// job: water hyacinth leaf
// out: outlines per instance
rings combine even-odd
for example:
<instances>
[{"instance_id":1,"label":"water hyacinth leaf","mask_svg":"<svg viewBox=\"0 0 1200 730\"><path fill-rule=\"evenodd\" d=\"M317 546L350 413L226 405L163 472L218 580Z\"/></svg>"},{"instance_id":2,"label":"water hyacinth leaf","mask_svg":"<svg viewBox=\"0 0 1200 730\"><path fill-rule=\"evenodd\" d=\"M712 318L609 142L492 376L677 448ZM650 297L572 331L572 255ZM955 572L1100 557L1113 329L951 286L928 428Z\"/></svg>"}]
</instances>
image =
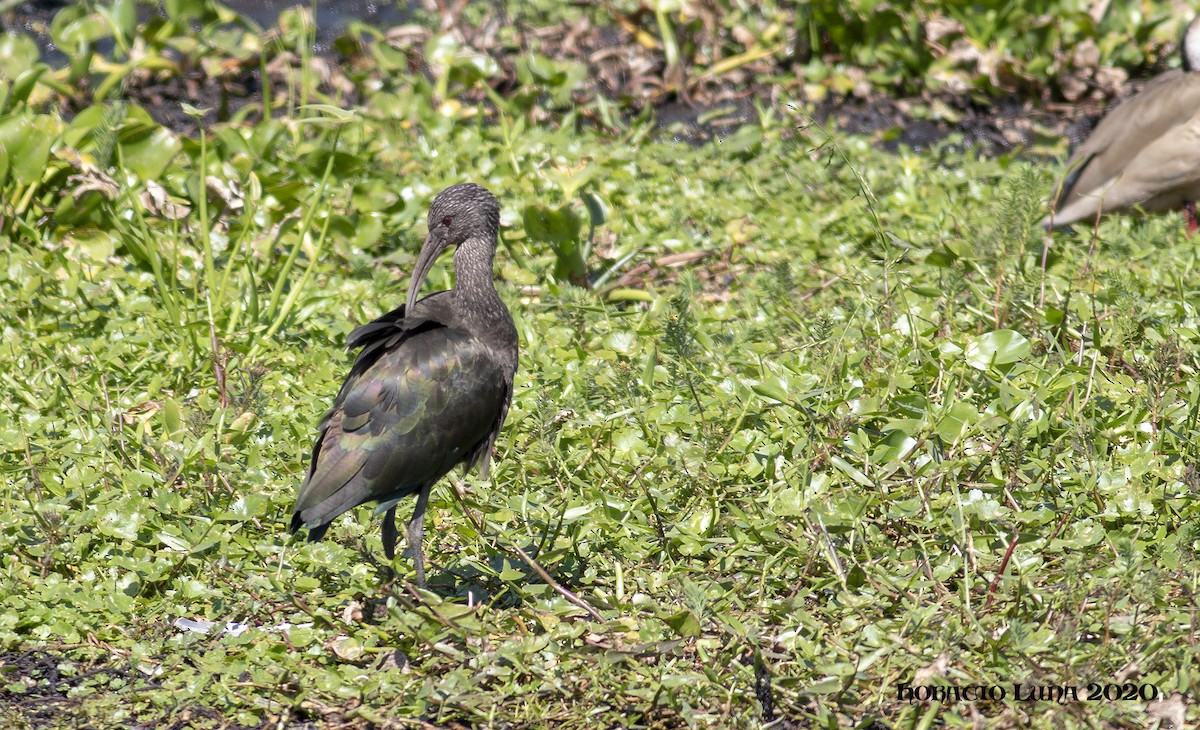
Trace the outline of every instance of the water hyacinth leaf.
<instances>
[{"instance_id":1,"label":"water hyacinth leaf","mask_svg":"<svg viewBox=\"0 0 1200 730\"><path fill-rule=\"evenodd\" d=\"M452 34L444 33L431 37L425 47L425 59L438 73L442 73L453 64L460 47L459 43Z\"/></svg>"},{"instance_id":2,"label":"water hyacinth leaf","mask_svg":"<svg viewBox=\"0 0 1200 730\"><path fill-rule=\"evenodd\" d=\"M513 582L523 579L526 575L521 571L516 569L509 561L505 560L503 565L503 569L499 574L500 580L507 582Z\"/></svg>"},{"instance_id":3,"label":"water hyacinth leaf","mask_svg":"<svg viewBox=\"0 0 1200 730\"><path fill-rule=\"evenodd\" d=\"M522 55L517 62L518 81L524 85L544 84L553 87L565 80L566 73L558 69L553 61L541 54L532 53Z\"/></svg>"},{"instance_id":4,"label":"water hyacinth leaf","mask_svg":"<svg viewBox=\"0 0 1200 730\"><path fill-rule=\"evenodd\" d=\"M161 530L156 536L160 543L164 545L169 550L176 552L188 552L191 546L186 540L181 537Z\"/></svg>"},{"instance_id":5,"label":"water hyacinth leaf","mask_svg":"<svg viewBox=\"0 0 1200 730\"><path fill-rule=\"evenodd\" d=\"M0 102L0 109L7 109L15 107L18 103L29 103L38 82L49 70L49 66L43 63L36 63L18 76L12 85L7 98Z\"/></svg>"},{"instance_id":6,"label":"water hyacinth leaf","mask_svg":"<svg viewBox=\"0 0 1200 730\"><path fill-rule=\"evenodd\" d=\"M375 212L387 210L397 203L402 201L398 194L389 186L378 180L367 182L358 182L354 184L351 194L351 202L355 210L362 212Z\"/></svg>"},{"instance_id":7,"label":"water hyacinth leaf","mask_svg":"<svg viewBox=\"0 0 1200 730\"><path fill-rule=\"evenodd\" d=\"M456 71L463 73L465 83L473 83L478 80L493 78L499 73L500 68L497 62L488 55L473 52L462 56L455 63Z\"/></svg>"},{"instance_id":8,"label":"water hyacinth leaf","mask_svg":"<svg viewBox=\"0 0 1200 730\"><path fill-rule=\"evenodd\" d=\"M16 114L0 120L0 143L8 153L12 177L22 184L27 184L39 179L42 175L49 157L51 147L61 131L61 123L47 115L30 116L23 114Z\"/></svg>"},{"instance_id":9,"label":"water hyacinth leaf","mask_svg":"<svg viewBox=\"0 0 1200 730\"><path fill-rule=\"evenodd\" d=\"M625 355L629 355L633 353L637 343L636 333L628 331L619 331L613 333L608 337L606 342L607 346L615 352Z\"/></svg>"},{"instance_id":10,"label":"water hyacinth leaf","mask_svg":"<svg viewBox=\"0 0 1200 730\"><path fill-rule=\"evenodd\" d=\"M831 463L847 476L863 486L870 487L875 486L874 482L861 471L840 457L835 456L830 459Z\"/></svg>"},{"instance_id":11,"label":"water hyacinth leaf","mask_svg":"<svg viewBox=\"0 0 1200 730\"><path fill-rule=\"evenodd\" d=\"M777 376L766 379L752 386L751 390L758 395L771 400L781 403L788 403L791 399L787 387L786 379L782 376Z\"/></svg>"},{"instance_id":12,"label":"water hyacinth leaf","mask_svg":"<svg viewBox=\"0 0 1200 730\"><path fill-rule=\"evenodd\" d=\"M1003 366L1018 362L1029 354L1031 347L1030 342L1016 330L1003 329L987 333L973 339L968 345L965 351L965 357L968 364L977 369L984 370L992 366Z\"/></svg>"},{"instance_id":13,"label":"water hyacinth leaf","mask_svg":"<svg viewBox=\"0 0 1200 730\"><path fill-rule=\"evenodd\" d=\"M205 0L166 0L165 9L168 17L175 22L186 23L204 17L209 8Z\"/></svg>"},{"instance_id":14,"label":"water hyacinth leaf","mask_svg":"<svg viewBox=\"0 0 1200 730\"><path fill-rule=\"evenodd\" d=\"M128 45L137 30L137 17L136 0L115 0L107 13L114 30Z\"/></svg>"},{"instance_id":15,"label":"water hyacinth leaf","mask_svg":"<svg viewBox=\"0 0 1200 730\"><path fill-rule=\"evenodd\" d=\"M773 512L783 516L796 516L805 514L805 503L802 492L798 489L789 487L782 490L777 494L773 507Z\"/></svg>"},{"instance_id":16,"label":"water hyacinth leaf","mask_svg":"<svg viewBox=\"0 0 1200 730\"><path fill-rule=\"evenodd\" d=\"M1061 326L1066 319L1067 313L1062 309L1053 306L1047 305L1043 313L1043 318L1046 323L1053 326Z\"/></svg>"},{"instance_id":17,"label":"water hyacinth leaf","mask_svg":"<svg viewBox=\"0 0 1200 730\"><path fill-rule=\"evenodd\" d=\"M69 240L73 248L80 253L83 259L98 262L103 262L113 255L116 247L116 241L110 233L102 230L89 229L72 235Z\"/></svg>"},{"instance_id":18,"label":"water hyacinth leaf","mask_svg":"<svg viewBox=\"0 0 1200 730\"><path fill-rule=\"evenodd\" d=\"M0 79L12 80L29 71L38 59L39 54L37 46L33 39L24 33L7 31L0 34Z\"/></svg>"},{"instance_id":19,"label":"water hyacinth leaf","mask_svg":"<svg viewBox=\"0 0 1200 730\"><path fill-rule=\"evenodd\" d=\"M917 440L905 432L898 430L893 430L884 437L880 443L881 448L875 455L874 460L881 463L906 459L917 445ZM915 427L919 427L920 422L914 420L909 423Z\"/></svg>"},{"instance_id":20,"label":"water hyacinth leaf","mask_svg":"<svg viewBox=\"0 0 1200 730\"><path fill-rule=\"evenodd\" d=\"M228 510L217 519L221 521L245 521L260 516L269 503L269 499L263 495L251 493L240 495Z\"/></svg>"},{"instance_id":21,"label":"water hyacinth leaf","mask_svg":"<svg viewBox=\"0 0 1200 730\"><path fill-rule=\"evenodd\" d=\"M834 676L827 677L805 687L803 691L814 694L829 694L844 691L844 680L839 677Z\"/></svg>"},{"instance_id":22,"label":"water hyacinth leaf","mask_svg":"<svg viewBox=\"0 0 1200 730\"><path fill-rule=\"evenodd\" d=\"M88 136L94 134L102 128L105 122L105 117L108 112L108 106L104 104L94 104L81 110L71 119L63 133L62 141L65 145L82 148Z\"/></svg>"},{"instance_id":23,"label":"water hyacinth leaf","mask_svg":"<svg viewBox=\"0 0 1200 730\"><path fill-rule=\"evenodd\" d=\"M166 398L163 402L163 406L161 412L165 433L169 436L176 434L182 429L183 420L180 406L174 398Z\"/></svg>"},{"instance_id":24,"label":"water hyacinth leaf","mask_svg":"<svg viewBox=\"0 0 1200 730\"><path fill-rule=\"evenodd\" d=\"M656 380L658 353L656 349L646 355L643 364L640 383L644 388L649 389L653 388Z\"/></svg>"},{"instance_id":25,"label":"water hyacinth leaf","mask_svg":"<svg viewBox=\"0 0 1200 730\"><path fill-rule=\"evenodd\" d=\"M563 524L569 524L577 521L593 511L597 505L593 504L582 505L570 508L564 511L562 517Z\"/></svg>"},{"instance_id":26,"label":"water hyacinth leaf","mask_svg":"<svg viewBox=\"0 0 1200 730\"><path fill-rule=\"evenodd\" d=\"M120 134L120 149L123 163L143 180L153 180L161 177L168 166L183 147L174 133L160 126L137 123L131 124L126 123Z\"/></svg>"},{"instance_id":27,"label":"water hyacinth leaf","mask_svg":"<svg viewBox=\"0 0 1200 730\"><path fill-rule=\"evenodd\" d=\"M81 196L62 196L54 210L55 219L61 225L72 227L86 227L90 229L100 224L98 213L105 198L103 194L95 190L85 190ZM90 240L88 235L81 240L88 245L85 251L96 250L94 246L98 241Z\"/></svg>"},{"instance_id":28,"label":"water hyacinth leaf","mask_svg":"<svg viewBox=\"0 0 1200 730\"><path fill-rule=\"evenodd\" d=\"M955 442L964 435L969 427L978 420L979 414L973 407L966 403L960 402L954 404L938 423L937 430L940 436L948 442Z\"/></svg>"},{"instance_id":29,"label":"water hyacinth leaf","mask_svg":"<svg viewBox=\"0 0 1200 730\"><path fill-rule=\"evenodd\" d=\"M90 12L86 4L69 5L55 15L50 28L51 36L56 44L69 55L74 55L95 42L111 35L109 24L99 14Z\"/></svg>"},{"instance_id":30,"label":"water hyacinth leaf","mask_svg":"<svg viewBox=\"0 0 1200 730\"><path fill-rule=\"evenodd\" d=\"M581 229L581 221L569 204L558 208L550 208L540 205L526 206L523 212L523 223L526 233L535 240L553 244L560 244L578 239Z\"/></svg>"},{"instance_id":31,"label":"water hyacinth leaf","mask_svg":"<svg viewBox=\"0 0 1200 730\"><path fill-rule=\"evenodd\" d=\"M986 495L979 489L971 489L963 500L961 505L965 513L976 515L983 520L992 520L999 516L1002 510L1000 503L992 497Z\"/></svg>"},{"instance_id":32,"label":"water hyacinth leaf","mask_svg":"<svg viewBox=\"0 0 1200 730\"><path fill-rule=\"evenodd\" d=\"M350 636L342 635L330 642L330 648L337 658L345 662L356 662L364 655L364 647L358 640Z\"/></svg>"},{"instance_id":33,"label":"water hyacinth leaf","mask_svg":"<svg viewBox=\"0 0 1200 730\"><path fill-rule=\"evenodd\" d=\"M949 268L954 262L958 260L958 256L955 252L944 246L942 246L928 253L925 259L926 263L932 266L943 268Z\"/></svg>"},{"instance_id":34,"label":"water hyacinth leaf","mask_svg":"<svg viewBox=\"0 0 1200 730\"><path fill-rule=\"evenodd\" d=\"M742 157L749 157L761 150L762 142L762 130L752 125L745 125L729 136L719 140L720 144L726 148L727 153L732 153Z\"/></svg>"},{"instance_id":35,"label":"water hyacinth leaf","mask_svg":"<svg viewBox=\"0 0 1200 730\"><path fill-rule=\"evenodd\" d=\"M369 43L369 51L372 58L381 70L393 71L407 68L409 63L408 55L401 49L396 48L385 42ZM385 94L377 94L372 97L374 105L378 105L380 101L385 99L392 100L396 99L395 95Z\"/></svg>"},{"instance_id":36,"label":"water hyacinth leaf","mask_svg":"<svg viewBox=\"0 0 1200 730\"><path fill-rule=\"evenodd\" d=\"M687 639L699 636L701 631L700 623L693 612L687 609L683 609L663 619L681 638Z\"/></svg>"},{"instance_id":37,"label":"water hyacinth leaf","mask_svg":"<svg viewBox=\"0 0 1200 730\"><path fill-rule=\"evenodd\" d=\"M123 508L112 508L101 514L97 524L98 529L104 534L124 540L132 541L137 538L140 527L146 520L148 516L140 507L143 503L144 499L136 497L127 501Z\"/></svg>"},{"instance_id":38,"label":"water hyacinth leaf","mask_svg":"<svg viewBox=\"0 0 1200 730\"><path fill-rule=\"evenodd\" d=\"M549 208L539 205L527 206L523 212L523 225L528 236L532 239L550 244L553 248L556 257L554 276L558 281L567 281L582 286L587 285L587 268L579 242L582 226L582 222L569 203L558 208Z\"/></svg>"},{"instance_id":39,"label":"water hyacinth leaf","mask_svg":"<svg viewBox=\"0 0 1200 730\"><path fill-rule=\"evenodd\" d=\"M369 214L356 217L357 223L353 237L354 244L357 248L365 250L374 246L383 236L385 229L384 217L379 214Z\"/></svg>"},{"instance_id":40,"label":"water hyacinth leaf","mask_svg":"<svg viewBox=\"0 0 1200 730\"><path fill-rule=\"evenodd\" d=\"M246 138L238 128L225 127L212 130L214 149L219 149L223 159L229 160L234 158L238 155L253 155Z\"/></svg>"},{"instance_id":41,"label":"water hyacinth leaf","mask_svg":"<svg viewBox=\"0 0 1200 730\"><path fill-rule=\"evenodd\" d=\"M695 535L706 535L713 525L717 517L715 508L696 510L685 519L681 526L687 531Z\"/></svg>"}]
</instances>

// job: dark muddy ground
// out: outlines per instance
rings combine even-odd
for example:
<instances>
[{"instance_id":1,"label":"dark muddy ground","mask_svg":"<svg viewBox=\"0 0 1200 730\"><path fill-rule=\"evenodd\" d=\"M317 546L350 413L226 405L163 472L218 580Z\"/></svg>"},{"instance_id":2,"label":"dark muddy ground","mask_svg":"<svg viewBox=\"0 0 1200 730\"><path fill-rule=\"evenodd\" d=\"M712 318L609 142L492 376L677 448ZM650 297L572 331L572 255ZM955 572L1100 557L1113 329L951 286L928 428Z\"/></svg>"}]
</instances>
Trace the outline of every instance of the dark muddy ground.
<instances>
[{"instance_id":1,"label":"dark muddy ground","mask_svg":"<svg viewBox=\"0 0 1200 730\"><path fill-rule=\"evenodd\" d=\"M120 659L102 664L91 665L70 659L64 654L44 649L33 649L22 652L0 653L0 726L7 728L71 728L81 730L121 727L131 730L182 730L198 727L252 729L232 722L213 709L199 706L183 706L176 708L169 722L163 724L160 710L150 714L155 720L142 722L135 716L118 719L88 717L85 706L94 695L118 692L138 692L157 689L159 685L155 679L133 669ZM315 722L302 718L291 718L282 723L276 716L253 729L314 730L318 727L339 727L338 723ZM346 727L363 727L362 723L347 722Z\"/></svg>"},{"instance_id":2,"label":"dark muddy ground","mask_svg":"<svg viewBox=\"0 0 1200 730\"><path fill-rule=\"evenodd\" d=\"M514 56L531 47L543 55L583 62L589 69L588 78L573 95L579 108L598 94L617 102L631 118L649 105L663 134L685 142L699 145L756 119L754 105L777 103L800 87L799 76L784 82L791 90L759 82L760 77L779 77L779 69L753 65L699 84L665 83L661 61L638 45L623 28L575 23L546 28L521 28L522 48L505 47L497 38L496 24L461 29L466 44L497 59L503 74L491 84L500 93L517 88ZM989 155L1035 150L1039 140L1067 137L1073 145L1090 130L1104 110L1104 101L1049 107L1032 100L1009 97L982 104L969 97L938 96L935 101L951 111L954 121L928 119L928 111L935 98L897 99L880 92L866 98L833 95L807 107L817 122L871 137L883 148L894 151L903 146L922 151L953 137L953 151L973 149ZM262 65L256 57L226 65L220 77L209 76L201 67L184 65L179 74L165 78L133 77L125 88L126 97L145 107L158 122L186 134L194 134L198 123L182 111L181 102L210 111L201 123L209 124L230 119L244 106L261 104L263 93ZM348 106L357 102L363 74L342 73L364 59L364 49L348 57L332 49L351 21L360 20L380 28L406 23L420 6L419 0L344 0L317 3L313 65L323 80L324 91ZM47 31L54 14L66 3L61 0L30 0L0 15L0 27L25 31L38 38L47 59L53 63L56 51ZM296 5L294 0L229 0L225 3L264 28L273 27L281 11ZM298 59L277 56L267 66L270 85L280 99L286 87L285 75L296 71ZM415 70L424 70L423 39L418 31L406 48ZM86 102L65 99L60 111L69 118ZM487 104L484 93L463 96L462 102ZM1130 82L1126 94L1139 85Z\"/></svg>"},{"instance_id":3,"label":"dark muddy ground","mask_svg":"<svg viewBox=\"0 0 1200 730\"><path fill-rule=\"evenodd\" d=\"M31 726L35 728L62 726L79 702L78 696L81 691L102 692L115 686L128 686L133 678L128 671L112 666L87 667L64 656L40 649L0 654L0 711L9 723Z\"/></svg>"}]
</instances>

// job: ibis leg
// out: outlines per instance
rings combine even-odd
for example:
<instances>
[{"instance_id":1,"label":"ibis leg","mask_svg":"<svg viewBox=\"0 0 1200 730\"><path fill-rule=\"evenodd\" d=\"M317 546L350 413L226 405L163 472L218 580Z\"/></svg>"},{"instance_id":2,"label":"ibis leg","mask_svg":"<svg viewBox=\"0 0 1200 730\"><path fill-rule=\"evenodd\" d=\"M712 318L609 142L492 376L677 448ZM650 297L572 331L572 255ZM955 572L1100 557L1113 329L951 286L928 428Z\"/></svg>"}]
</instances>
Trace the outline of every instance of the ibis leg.
<instances>
[{"instance_id":1,"label":"ibis leg","mask_svg":"<svg viewBox=\"0 0 1200 730\"><path fill-rule=\"evenodd\" d=\"M1189 235L1194 234L1200 227L1200 222L1197 217L1196 203L1190 201L1184 204L1184 208L1187 225L1187 231Z\"/></svg>"},{"instance_id":2,"label":"ibis leg","mask_svg":"<svg viewBox=\"0 0 1200 730\"><path fill-rule=\"evenodd\" d=\"M393 560L395 556L395 549L398 533L395 522L396 507L392 507L386 513L383 519L382 526L382 541L385 554L389 561Z\"/></svg>"},{"instance_id":3,"label":"ibis leg","mask_svg":"<svg viewBox=\"0 0 1200 730\"><path fill-rule=\"evenodd\" d=\"M407 526L406 535L412 555L416 576L417 585L425 589L425 570L423 550L423 525L426 508L432 485L425 485L418 494L416 505L413 515Z\"/></svg>"}]
</instances>

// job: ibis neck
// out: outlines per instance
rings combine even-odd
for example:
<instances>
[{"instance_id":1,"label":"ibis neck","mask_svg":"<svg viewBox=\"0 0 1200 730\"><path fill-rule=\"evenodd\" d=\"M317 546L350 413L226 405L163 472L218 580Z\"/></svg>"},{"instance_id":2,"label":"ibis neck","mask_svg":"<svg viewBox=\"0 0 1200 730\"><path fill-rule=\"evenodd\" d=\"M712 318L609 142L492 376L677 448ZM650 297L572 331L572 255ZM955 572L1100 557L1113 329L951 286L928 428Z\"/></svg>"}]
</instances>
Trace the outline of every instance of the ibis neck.
<instances>
[{"instance_id":1,"label":"ibis neck","mask_svg":"<svg viewBox=\"0 0 1200 730\"><path fill-rule=\"evenodd\" d=\"M459 296L469 301L495 301L499 300L494 284L493 265L495 246L490 242L478 237L472 237L460 244L454 254L455 275L456 275L455 289Z\"/></svg>"},{"instance_id":2,"label":"ibis neck","mask_svg":"<svg viewBox=\"0 0 1200 730\"><path fill-rule=\"evenodd\" d=\"M511 374L517 367L517 332L511 315L496 291L492 272L495 249L495 238L472 237L460 244L455 252L454 258L456 277L454 292L460 325L482 341L495 348L497 356Z\"/></svg>"}]
</instances>

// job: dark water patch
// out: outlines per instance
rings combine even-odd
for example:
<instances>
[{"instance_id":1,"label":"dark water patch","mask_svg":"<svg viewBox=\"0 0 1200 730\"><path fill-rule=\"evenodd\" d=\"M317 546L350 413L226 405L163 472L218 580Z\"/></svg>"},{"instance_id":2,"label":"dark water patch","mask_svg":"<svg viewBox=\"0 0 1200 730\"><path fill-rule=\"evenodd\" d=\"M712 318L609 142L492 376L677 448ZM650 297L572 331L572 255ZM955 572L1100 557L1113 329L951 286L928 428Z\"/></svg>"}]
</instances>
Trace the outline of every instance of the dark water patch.
<instances>
[{"instance_id":1,"label":"dark water patch","mask_svg":"<svg viewBox=\"0 0 1200 730\"><path fill-rule=\"evenodd\" d=\"M356 21L380 28L386 28L409 22L420 5L418 0L323 0L314 4L295 0L227 0L222 4L263 29L274 27L284 11L295 9L314 11L315 41L312 52L318 55L329 52L334 40ZM0 13L0 29L21 31L35 39L42 53L42 60L54 67L66 66L69 59L58 50L50 34L51 23L56 13L72 3L67 0L29 0ZM138 22L144 24L156 16L167 18L165 7L161 3L156 6L139 4L137 8ZM102 41L96 45L99 52L105 55L112 50L112 41Z\"/></svg>"},{"instance_id":2,"label":"dark water patch","mask_svg":"<svg viewBox=\"0 0 1200 730\"><path fill-rule=\"evenodd\" d=\"M751 100L744 98L726 103L712 104L696 104L674 100L654 107L659 139L665 139L694 146L699 146L724 137L743 126L758 119Z\"/></svg>"},{"instance_id":3,"label":"dark water patch","mask_svg":"<svg viewBox=\"0 0 1200 730\"><path fill-rule=\"evenodd\" d=\"M66 66L68 58L58 50L50 35L49 29L54 16L64 7L71 4L64 0L33 0L15 5L0 14L0 30L21 32L33 38L41 52L42 60L55 67Z\"/></svg>"},{"instance_id":4,"label":"dark water patch","mask_svg":"<svg viewBox=\"0 0 1200 730\"><path fill-rule=\"evenodd\" d=\"M1030 100L1010 96L984 102L970 96L940 95L932 98L912 99L896 99L878 94L867 98L847 97L828 98L816 105L813 116L816 121L847 133L871 137L882 150L895 153L906 147L915 152L926 152L936 147L948 153L974 153L991 156L1016 153L1026 157L1046 156L1036 150L1040 138L1048 134L1061 135L1076 123L1068 114L1074 109L1052 110L1037 106Z\"/></svg>"},{"instance_id":5,"label":"dark water patch","mask_svg":"<svg viewBox=\"0 0 1200 730\"><path fill-rule=\"evenodd\" d=\"M283 11L298 7L315 11L314 22L317 34L313 52L319 54L328 52L333 40L347 29L352 22L360 21L381 29L409 22L420 4L415 0L326 0L310 4L293 0L225 0L224 5L265 29L274 26Z\"/></svg>"}]
</instances>

